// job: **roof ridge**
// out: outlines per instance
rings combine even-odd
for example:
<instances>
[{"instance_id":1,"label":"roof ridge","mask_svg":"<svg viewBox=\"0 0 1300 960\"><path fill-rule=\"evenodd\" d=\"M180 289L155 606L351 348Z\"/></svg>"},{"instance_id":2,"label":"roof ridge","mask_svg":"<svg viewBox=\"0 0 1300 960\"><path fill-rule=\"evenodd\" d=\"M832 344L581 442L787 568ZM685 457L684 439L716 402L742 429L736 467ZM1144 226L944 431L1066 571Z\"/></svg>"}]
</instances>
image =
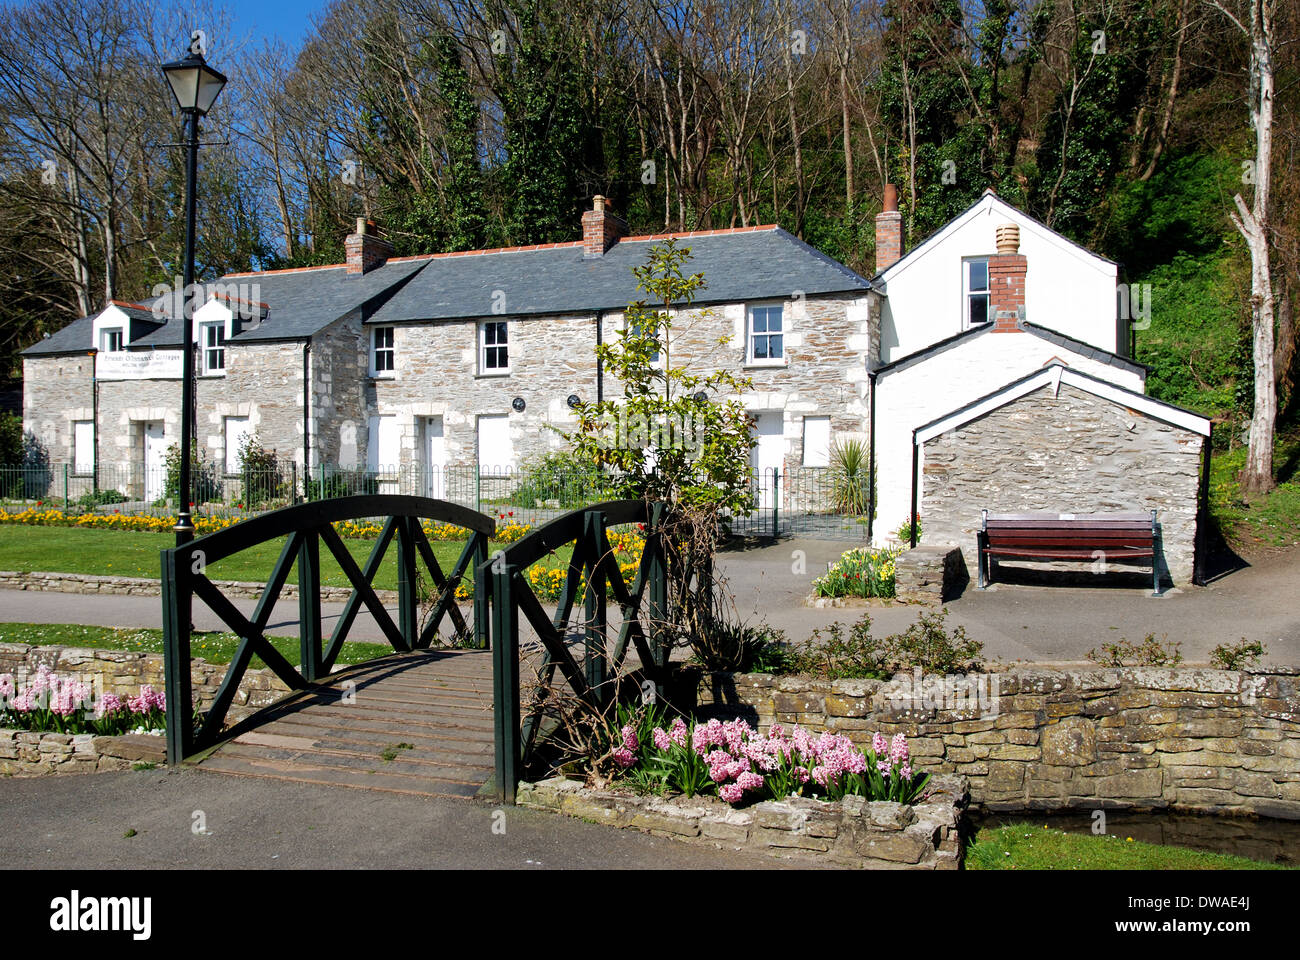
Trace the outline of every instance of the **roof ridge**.
<instances>
[{"instance_id":1,"label":"roof ridge","mask_svg":"<svg viewBox=\"0 0 1300 960\"><path fill-rule=\"evenodd\" d=\"M110 299L108 302L113 305L120 307L125 307L151 312L151 308L141 304L132 302Z\"/></svg>"}]
</instances>

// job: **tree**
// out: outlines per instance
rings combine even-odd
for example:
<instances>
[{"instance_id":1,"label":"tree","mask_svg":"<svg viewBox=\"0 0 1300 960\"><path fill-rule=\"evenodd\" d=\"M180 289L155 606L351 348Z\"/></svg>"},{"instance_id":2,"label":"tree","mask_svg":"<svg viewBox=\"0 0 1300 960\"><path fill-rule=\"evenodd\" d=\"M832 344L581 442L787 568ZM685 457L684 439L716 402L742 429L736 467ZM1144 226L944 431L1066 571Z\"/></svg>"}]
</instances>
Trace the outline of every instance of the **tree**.
<instances>
[{"instance_id":1,"label":"tree","mask_svg":"<svg viewBox=\"0 0 1300 960\"><path fill-rule=\"evenodd\" d=\"M1244 492L1265 492L1273 488L1273 453L1277 400L1275 369L1275 306L1270 255L1270 200L1276 41L1274 30L1276 0L1243 0L1248 12L1242 13L1240 3L1233 10L1218 0L1206 0L1247 37L1250 44L1248 102L1251 126L1255 134L1255 158L1242 179L1253 184L1253 203L1248 207L1240 193L1233 195L1234 210L1229 216L1247 244L1251 262L1251 304L1254 377L1254 402L1246 464L1241 480Z\"/></svg>"},{"instance_id":2,"label":"tree","mask_svg":"<svg viewBox=\"0 0 1300 960\"><path fill-rule=\"evenodd\" d=\"M718 608L711 568L725 513L747 514L754 508L748 457L753 445L749 415L736 396L753 384L725 370L694 372L673 363L673 310L686 310L706 283L702 274L682 275L691 252L671 240L651 248L644 264L633 269L640 289L650 298L629 304L617 341L599 345L595 352L608 374L623 384L623 398L580 404L577 429L565 435L577 461L617 472L624 494L666 505L663 530L668 558L668 630L697 644L714 633Z\"/></svg>"}]
</instances>

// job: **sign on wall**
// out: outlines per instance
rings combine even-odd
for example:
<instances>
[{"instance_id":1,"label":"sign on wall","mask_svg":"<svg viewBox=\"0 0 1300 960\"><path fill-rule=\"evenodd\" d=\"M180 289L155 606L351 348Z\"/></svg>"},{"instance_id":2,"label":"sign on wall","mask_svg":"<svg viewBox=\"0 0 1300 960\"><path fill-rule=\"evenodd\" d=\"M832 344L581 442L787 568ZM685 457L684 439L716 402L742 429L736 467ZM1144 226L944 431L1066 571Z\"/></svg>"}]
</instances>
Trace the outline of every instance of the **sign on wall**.
<instances>
[{"instance_id":1,"label":"sign on wall","mask_svg":"<svg viewBox=\"0 0 1300 960\"><path fill-rule=\"evenodd\" d=\"M99 352L96 356L96 377L101 380L180 379L182 374L182 354L180 350L152 351L127 351Z\"/></svg>"}]
</instances>

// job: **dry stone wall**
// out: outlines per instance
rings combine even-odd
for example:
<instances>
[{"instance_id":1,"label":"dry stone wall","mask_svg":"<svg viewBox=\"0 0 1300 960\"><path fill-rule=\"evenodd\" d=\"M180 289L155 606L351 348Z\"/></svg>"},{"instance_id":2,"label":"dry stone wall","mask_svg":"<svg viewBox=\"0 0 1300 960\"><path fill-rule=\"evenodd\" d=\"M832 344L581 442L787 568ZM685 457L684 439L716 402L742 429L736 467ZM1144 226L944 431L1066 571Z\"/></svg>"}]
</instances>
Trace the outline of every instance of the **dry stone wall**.
<instances>
[{"instance_id":1,"label":"dry stone wall","mask_svg":"<svg viewBox=\"0 0 1300 960\"><path fill-rule=\"evenodd\" d=\"M697 697L706 714L738 715L765 727L775 722L843 733L864 747L875 732L907 735L916 768L969 777L972 802L990 809L1169 808L1300 819L1300 667L1238 672L1190 668L1099 668L1070 670L1012 670L939 685L939 679L900 675L888 682L869 680L826 681L755 674L702 674Z\"/></svg>"},{"instance_id":2,"label":"dry stone wall","mask_svg":"<svg viewBox=\"0 0 1300 960\"><path fill-rule=\"evenodd\" d=\"M0 775L33 775L99 772L131 769L138 764L160 764L165 762L165 741L162 736L135 734L119 736L73 735L0 728Z\"/></svg>"}]
</instances>

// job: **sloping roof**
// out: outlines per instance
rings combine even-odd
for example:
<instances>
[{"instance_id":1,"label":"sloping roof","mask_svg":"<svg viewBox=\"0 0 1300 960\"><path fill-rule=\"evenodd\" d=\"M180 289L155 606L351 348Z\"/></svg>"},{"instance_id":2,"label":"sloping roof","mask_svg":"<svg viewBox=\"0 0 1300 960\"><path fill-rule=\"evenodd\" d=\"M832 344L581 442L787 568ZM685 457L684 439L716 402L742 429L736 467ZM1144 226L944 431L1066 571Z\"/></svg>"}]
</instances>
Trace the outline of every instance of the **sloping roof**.
<instances>
[{"instance_id":1,"label":"sloping roof","mask_svg":"<svg viewBox=\"0 0 1300 960\"><path fill-rule=\"evenodd\" d=\"M672 236L692 251L684 269L705 274L707 286L696 299L702 304L837 293L861 293L872 289L868 280L780 228L760 227L624 238L601 257L585 259L581 241L392 259L363 275L348 275L345 265L226 275L207 287L209 294L224 293L256 306L265 318L231 338L231 343L306 339L340 318L360 308L365 322L388 323L485 317L501 312L499 291L504 292L504 312L511 317L619 309L641 296L631 269L643 263L650 244ZM74 353L91 350L90 318L78 319L23 353L27 355ZM182 326L171 320L128 344L128 349L180 347ZM154 321L150 308L137 304L135 309Z\"/></svg>"},{"instance_id":2,"label":"sloping roof","mask_svg":"<svg viewBox=\"0 0 1300 960\"><path fill-rule=\"evenodd\" d=\"M1093 360L1145 377L1152 370L1148 366L1114 353L1096 347L1041 325L1021 320L1018 325L1020 331L1033 335ZM994 323L986 323L966 330L932 344L920 350L881 366L872 371L877 377L909 366L963 342L993 332Z\"/></svg>"},{"instance_id":3,"label":"sloping roof","mask_svg":"<svg viewBox=\"0 0 1300 960\"><path fill-rule=\"evenodd\" d=\"M623 238L599 258L584 258L581 242L428 257L421 271L368 320L374 324L483 317L502 312L512 317L619 309L642 296L631 268L643 264L650 245L671 235ZM869 281L776 226L672 235L693 254L683 267L684 272L704 274L707 286L695 299L699 304L789 297L798 290L807 295L869 291ZM504 294L504 305L493 310Z\"/></svg>"},{"instance_id":4,"label":"sloping roof","mask_svg":"<svg viewBox=\"0 0 1300 960\"><path fill-rule=\"evenodd\" d=\"M1165 423L1206 436L1210 436L1211 422L1209 418L1078 371L1056 362L1005 385L997 390L916 428L913 432L914 442L922 444L930 439L957 428L1044 387L1065 383L1098 397L1123 406Z\"/></svg>"},{"instance_id":5,"label":"sloping roof","mask_svg":"<svg viewBox=\"0 0 1300 960\"><path fill-rule=\"evenodd\" d=\"M992 207L999 207L1004 214L1023 220L1026 226L1037 231L1060 247L1104 264L1115 265L1115 262L1096 253L1069 239L1001 198L991 188L985 190L981 197L885 269L877 272L872 278L873 283L910 265L982 210Z\"/></svg>"},{"instance_id":6,"label":"sloping roof","mask_svg":"<svg viewBox=\"0 0 1300 960\"><path fill-rule=\"evenodd\" d=\"M107 305L103 310L74 320L42 340L22 351L24 356L63 355L90 352L94 347L93 324L108 309ZM145 305L112 299L111 304L132 320L145 323L155 328L147 336L154 336L166 323L154 316L152 308Z\"/></svg>"}]
</instances>

